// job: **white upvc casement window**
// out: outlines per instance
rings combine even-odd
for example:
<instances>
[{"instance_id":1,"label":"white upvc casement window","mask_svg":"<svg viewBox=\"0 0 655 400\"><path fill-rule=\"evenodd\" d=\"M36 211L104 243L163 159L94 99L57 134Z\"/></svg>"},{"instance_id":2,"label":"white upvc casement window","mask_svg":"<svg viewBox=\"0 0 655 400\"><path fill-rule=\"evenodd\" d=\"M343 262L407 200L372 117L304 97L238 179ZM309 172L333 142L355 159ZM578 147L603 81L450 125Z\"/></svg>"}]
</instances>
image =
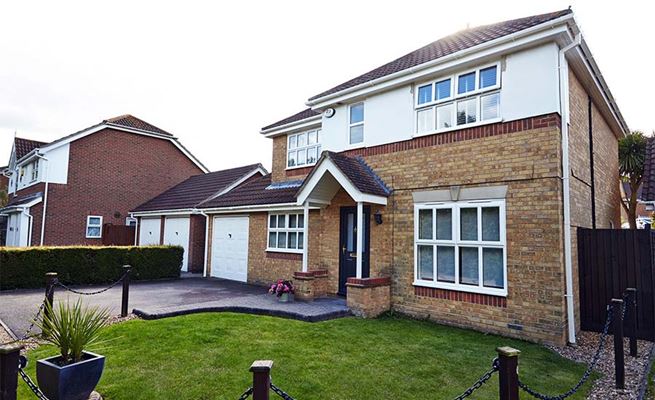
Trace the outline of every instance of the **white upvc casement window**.
<instances>
[{"instance_id":1,"label":"white upvc casement window","mask_svg":"<svg viewBox=\"0 0 655 400\"><path fill-rule=\"evenodd\" d=\"M364 103L360 102L349 106L349 136L348 141L349 145L357 145L363 143L364 139Z\"/></svg>"},{"instance_id":2,"label":"white upvc casement window","mask_svg":"<svg viewBox=\"0 0 655 400\"><path fill-rule=\"evenodd\" d=\"M295 253L303 253L304 227L304 214L302 213L270 213L268 220L268 242L267 251L273 251Z\"/></svg>"},{"instance_id":3,"label":"white upvc casement window","mask_svg":"<svg viewBox=\"0 0 655 400\"><path fill-rule=\"evenodd\" d=\"M33 182L37 180L38 179L39 167L39 161L37 160L31 164L31 178L30 182Z\"/></svg>"},{"instance_id":4,"label":"white upvc casement window","mask_svg":"<svg viewBox=\"0 0 655 400\"><path fill-rule=\"evenodd\" d=\"M102 238L102 226L103 216L87 216L86 233L86 238Z\"/></svg>"},{"instance_id":5,"label":"white upvc casement window","mask_svg":"<svg viewBox=\"0 0 655 400\"><path fill-rule=\"evenodd\" d=\"M321 129L317 129L300 133L288 135L287 144L287 168L300 167L314 165L320 156L321 152L320 137L321 133Z\"/></svg>"},{"instance_id":6,"label":"white upvc casement window","mask_svg":"<svg viewBox=\"0 0 655 400\"><path fill-rule=\"evenodd\" d=\"M447 202L430 204L415 204L415 274L414 285L502 296L507 296L507 263L505 205L505 200Z\"/></svg>"},{"instance_id":7,"label":"white upvc casement window","mask_svg":"<svg viewBox=\"0 0 655 400\"><path fill-rule=\"evenodd\" d=\"M500 110L500 89L501 85L500 62L444 77L422 84L416 85L415 96L416 122L416 133L420 135L445 131L478 124L499 121L501 117Z\"/></svg>"}]
</instances>

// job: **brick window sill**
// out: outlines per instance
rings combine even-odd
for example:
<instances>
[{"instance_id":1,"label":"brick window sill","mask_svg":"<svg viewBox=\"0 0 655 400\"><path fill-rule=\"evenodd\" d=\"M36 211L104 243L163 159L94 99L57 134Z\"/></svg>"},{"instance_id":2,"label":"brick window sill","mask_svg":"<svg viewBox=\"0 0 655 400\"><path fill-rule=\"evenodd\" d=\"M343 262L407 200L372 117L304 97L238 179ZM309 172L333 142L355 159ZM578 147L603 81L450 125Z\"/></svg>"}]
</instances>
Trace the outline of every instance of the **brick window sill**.
<instances>
[{"instance_id":1,"label":"brick window sill","mask_svg":"<svg viewBox=\"0 0 655 400\"><path fill-rule=\"evenodd\" d=\"M455 301L477 304L503 308L507 307L507 297L485 294L473 293L447 289L434 288L421 286L414 286L415 296L441 299Z\"/></svg>"}]
</instances>

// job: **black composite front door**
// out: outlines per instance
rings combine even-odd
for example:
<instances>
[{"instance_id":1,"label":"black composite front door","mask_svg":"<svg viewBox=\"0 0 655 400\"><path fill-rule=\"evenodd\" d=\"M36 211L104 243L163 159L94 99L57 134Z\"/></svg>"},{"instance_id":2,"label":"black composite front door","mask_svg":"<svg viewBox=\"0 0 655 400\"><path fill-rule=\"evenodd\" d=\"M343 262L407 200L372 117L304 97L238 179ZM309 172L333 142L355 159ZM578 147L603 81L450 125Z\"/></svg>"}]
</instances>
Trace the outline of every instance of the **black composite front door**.
<instances>
[{"instance_id":1,"label":"black composite front door","mask_svg":"<svg viewBox=\"0 0 655 400\"><path fill-rule=\"evenodd\" d=\"M346 284L347 278L356 276L357 251L357 207L341 207L340 212L339 269L339 291L337 292L341 295L346 295ZM370 207L364 206L364 218L363 225L364 229L363 236L362 269L362 277L369 277L369 264L370 220Z\"/></svg>"}]
</instances>

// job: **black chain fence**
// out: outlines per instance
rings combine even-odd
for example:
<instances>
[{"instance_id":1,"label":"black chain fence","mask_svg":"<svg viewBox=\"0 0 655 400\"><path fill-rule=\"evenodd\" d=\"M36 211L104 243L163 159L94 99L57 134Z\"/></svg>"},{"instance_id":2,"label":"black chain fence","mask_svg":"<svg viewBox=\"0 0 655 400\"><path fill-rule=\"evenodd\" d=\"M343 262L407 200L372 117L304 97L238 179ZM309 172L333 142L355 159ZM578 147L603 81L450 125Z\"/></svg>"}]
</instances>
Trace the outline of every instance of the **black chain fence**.
<instances>
[{"instance_id":1,"label":"black chain fence","mask_svg":"<svg viewBox=\"0 0 655 400\"><path fill-rule=\"evenodd\" d=\"M460 400L464 399L468 397L475 391L484 385L493 375L493 374L497 372L499 368L499 362L497 358L495 358L492 363L492 368L482 375L476 382L460 395L454 398L453 400Z\"/></svg>"},{"instance_id":2,"label":"black chain fence","mask_svg":"<svg viewBox=\"0 0 655 400\"><path fill-rule=\"evenodd\" d=\"M519 379L519 388L526 392L528 394L540 400L563 400L571 396L580 390L590 377L599 360L605 345L609 329L614 316L614 310L612 306L608 306L607 311L607 316L597 349L585 372L576 385L564 393L553 396L543 394L538 392ZM621 312L624 316L627 308L626 304L624 301Z\"/></svg>"},{"instance_id":3,"label":"black chain fence","mask_svg":"<svg viewBox=\"0 0 655 400\"><path fill-rule=\"evenodd\" d=\"M86 296L90 296L100 294L105 292L111 289L123 281L123 280L129 273L129 271L125 271L125 273L117 280L111 284L107 287L96 291L90 292L85 292L74 289L56 280L54 284L66 290L75 294Z\"/></svg>"}]
</instances>

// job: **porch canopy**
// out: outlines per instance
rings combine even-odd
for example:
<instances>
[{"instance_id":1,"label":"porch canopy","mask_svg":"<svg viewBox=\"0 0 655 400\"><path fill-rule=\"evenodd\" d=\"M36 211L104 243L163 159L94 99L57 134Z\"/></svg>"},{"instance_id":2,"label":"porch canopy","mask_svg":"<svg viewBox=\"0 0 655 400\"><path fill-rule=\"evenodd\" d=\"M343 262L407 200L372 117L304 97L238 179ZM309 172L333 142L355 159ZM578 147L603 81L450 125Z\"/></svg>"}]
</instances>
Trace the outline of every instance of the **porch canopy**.
<instances>
[{"instance_id":1,"label":"porch canopy","mask_svg":"<svg viewBox=\"0 0 655 400\"><path fill-rule=\"evenodd\" d=\"M341 187L357 203L357 235L356 239L357 245L357 278L362 278L362 264L364 203L387 205L387 198L392 193L382 180L366 163L362 157L350 157L325 150L313 170L304 181L297 193L297 204L304 207L304 220L308 222L304 224L303 262L302 266L303 272L307 272L308 266L309 208L316 206L328 206Z\"/></svg>"}]
</instances>

